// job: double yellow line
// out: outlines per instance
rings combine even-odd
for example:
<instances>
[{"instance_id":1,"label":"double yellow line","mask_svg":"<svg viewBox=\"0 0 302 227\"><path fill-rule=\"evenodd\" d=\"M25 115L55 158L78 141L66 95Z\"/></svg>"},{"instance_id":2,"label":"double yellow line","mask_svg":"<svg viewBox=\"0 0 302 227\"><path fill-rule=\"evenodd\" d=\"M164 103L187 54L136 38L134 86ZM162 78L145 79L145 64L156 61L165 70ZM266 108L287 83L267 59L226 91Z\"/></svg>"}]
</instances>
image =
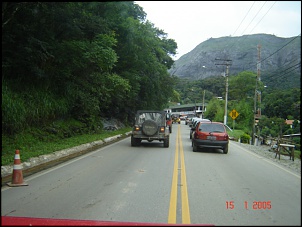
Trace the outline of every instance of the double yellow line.
<instances>
[{"instance_id":1,"label":"double yellow line","mask_svg":"<svg viewBox=\"0 0 302 227\"><path fill-rule=\"evenodd\" d=\"M179 174L178 169L180 172L181 180L180 184L181 196L181 206L182 220L182 224L191 224L190 218L189 205L187 189L186 176L184 159L184 155L182 142L180 130L180 125L178 125L178 129L176 141L175 157L174 162L173 174L171 191L169 212L168 221L169 224L176 224L177 218L177 206L178 180L178 176ZM178 158L180 152L180 168L178 168L179 164Z\"/></svg>"}]
</instances>

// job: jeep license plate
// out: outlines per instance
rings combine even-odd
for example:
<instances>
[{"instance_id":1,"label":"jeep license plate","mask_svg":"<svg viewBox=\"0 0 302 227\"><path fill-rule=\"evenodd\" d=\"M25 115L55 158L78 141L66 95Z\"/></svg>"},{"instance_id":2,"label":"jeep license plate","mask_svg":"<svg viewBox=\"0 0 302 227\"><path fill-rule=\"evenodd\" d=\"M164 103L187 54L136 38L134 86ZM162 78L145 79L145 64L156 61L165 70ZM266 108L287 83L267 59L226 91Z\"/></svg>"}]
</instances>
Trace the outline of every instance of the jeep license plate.
<instances>
[{"instance_id":1,"label":"jeep license plate","mask_svg":"<svg viewBox=\"0 0 302 227\"><path fill-rule=\"evenodd\" d=\"M216 140L216 136L207 136L207 139L210 140Z\"/></svg>"}]
</instances>

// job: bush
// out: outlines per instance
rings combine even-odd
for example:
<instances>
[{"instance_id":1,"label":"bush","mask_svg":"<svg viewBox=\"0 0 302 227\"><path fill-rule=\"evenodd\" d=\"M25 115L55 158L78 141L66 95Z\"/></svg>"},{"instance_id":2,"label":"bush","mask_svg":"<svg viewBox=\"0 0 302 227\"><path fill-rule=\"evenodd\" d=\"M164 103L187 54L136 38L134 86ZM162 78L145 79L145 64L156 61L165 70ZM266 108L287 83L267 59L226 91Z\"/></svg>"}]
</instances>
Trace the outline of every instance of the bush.
<instances>
[{"instance_id":1,"label":"bush","mask_svg":"<svg viewBox=\"0 0 302 227\"><path fill-rule=\"evenodd\" d=\"M242 143L249 143L249 142L251 138L251 136L245 133L244 134L240 136L240 139Z\"/></svg>"}]
</instances>

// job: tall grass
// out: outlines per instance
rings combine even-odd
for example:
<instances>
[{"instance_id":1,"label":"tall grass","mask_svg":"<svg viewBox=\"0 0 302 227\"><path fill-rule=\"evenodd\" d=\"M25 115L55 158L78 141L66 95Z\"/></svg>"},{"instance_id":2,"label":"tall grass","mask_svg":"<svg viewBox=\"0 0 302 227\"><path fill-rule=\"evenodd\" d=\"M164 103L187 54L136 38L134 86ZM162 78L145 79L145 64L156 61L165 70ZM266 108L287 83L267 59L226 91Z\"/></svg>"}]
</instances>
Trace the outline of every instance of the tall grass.
<instances>
[{"instance_id":1,"label":"tall grass","mask_svg":"<svg viewBox=\"0 0 302 227\"><path fill-rule=\"evenodd\" d=\"M50 92L35 88L36 89L28 89L24 91L18 89L16 91L11 88L5 80L2 80L2 131L9 134L14 134L18 132L22 131L31 126L42 125L61 116L65 116L68 112L69 108L67 100L63 97L58 97Z\"/></svg>"},{"instance_id":2,"label":"tall grass","mask_svg":"<svg viewBox=\"0 0 302 227\"><path fill-rule=\"evenodd\" d=\"M19 129L24 129L24 124L26 124L26 106L23 99L21 98L19 94L10 90L8 86L4 83L2 85L2 131L6 131L10 133L11 134L15 132Z\"/></svg>"},{"instance_id":3,"label":"tall grass","mask_svg":"<svg viewBox=\"0 0 302 227\"><path fill-rule=\"evenodd\" d=\"M50 154L56 151L73 147L83 144L95 141L100 140L116 135L125 133L131 131L131 127L127 127L114 131L102 131L98 133L86 133L80 134L81 132L77 134L72 135L68 137L61 137L69 130L73 130L73 128L77 123L75 125L71 125L71 122L67 121L65 126L63 126L59 123L58 127L62 126L63 130L59 133L53 132L47 132L47 129L43 130L36 128L31 128L24 131L13 136L2 135L2 144L1 165L9 165L13 164L14 160L14 155L16 150L20 150L21 161L24 162L33 157L37 157L41 155ZM70 124L68 129L66 125Z\"/></svg>"},{"instance_id":4,"label":"tall grass","mask_svg":"<svg viewBox=\"0 0 302 227\"><path fill-rule=\"evenodd\" d=\"M22 161L26 161L29 158L51 153L55 151L76 146L81 144L98 140L107 136L114 135L121 131L108 132L102 131L103 127L100 116L90 116L85 122L74 119L69 115L72 106L67 96L61 97L50 90L54 91L58 89L47 89L47 83L43 84L39 87L32 85L19 85L23 83L14 83L2 78L2 142L1 161L2 165L12 164L14 158L15 150L19 149L22 154ZM18 86L24 86L23 89Z\"/></svg>"}]
</instances>

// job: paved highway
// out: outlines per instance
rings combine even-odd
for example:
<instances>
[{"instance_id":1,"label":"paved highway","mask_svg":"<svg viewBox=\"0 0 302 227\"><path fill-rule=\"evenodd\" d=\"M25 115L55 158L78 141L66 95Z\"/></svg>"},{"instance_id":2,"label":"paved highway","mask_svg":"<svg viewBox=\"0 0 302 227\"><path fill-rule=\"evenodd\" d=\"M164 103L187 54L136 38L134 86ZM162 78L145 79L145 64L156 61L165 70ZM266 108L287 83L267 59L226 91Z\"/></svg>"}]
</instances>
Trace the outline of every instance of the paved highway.
<instances>
[{"instance_id":1,"label":"paved highway","mask_svg":"<svg viewBox=\"0 0 302 227\"><path fill-rule=\"evenodd\" d=\"M239 146L236 142L230 141L229 154L223 154L221 150L212 150L193 152L189 135L189 126L182 124L173 124L173 130L170 136L170 148L164 148L162 143L155 141L150 143L146 141L139 147L131 147L129 137L120 141L25 178L29 186L11 187L3 186L1 192L1 216L9 216L110 221L182 224L245 225L301 225L301 177L286 170L280 166Z\"/></svg>"}]
</instances>

